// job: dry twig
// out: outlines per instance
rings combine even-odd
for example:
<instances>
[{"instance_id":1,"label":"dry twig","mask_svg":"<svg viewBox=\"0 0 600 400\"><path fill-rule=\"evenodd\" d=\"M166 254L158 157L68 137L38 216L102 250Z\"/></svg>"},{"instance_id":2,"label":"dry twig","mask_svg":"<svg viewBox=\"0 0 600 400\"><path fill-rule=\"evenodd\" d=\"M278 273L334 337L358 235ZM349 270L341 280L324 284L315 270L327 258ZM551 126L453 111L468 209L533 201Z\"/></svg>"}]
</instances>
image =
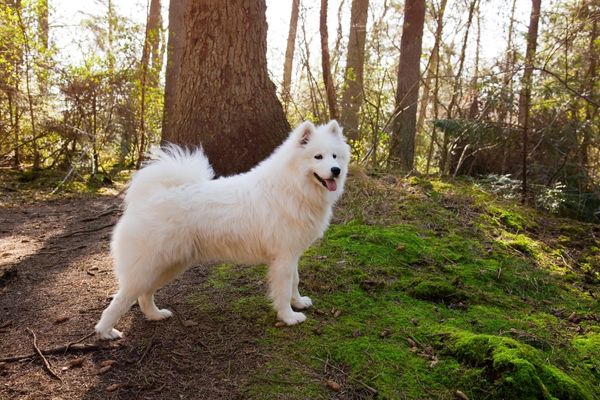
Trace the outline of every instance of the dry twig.
<instances>
[{"instance_id":1,"label":"dry twig","mask_svg":"<svg viewBox=\"0 0 600 400\"><path fill-rule=\"evenodd\" d=\"M50 365L48 361L45 357L44 355L37 345L37 338L35 333L30 328L26 328L27 331L32 335L33 339L33 346L36 352L42 360L47 371L51 376L60 381L62 381L62 379L53 371L52 370Z\"/></svg>"}]
</instances>

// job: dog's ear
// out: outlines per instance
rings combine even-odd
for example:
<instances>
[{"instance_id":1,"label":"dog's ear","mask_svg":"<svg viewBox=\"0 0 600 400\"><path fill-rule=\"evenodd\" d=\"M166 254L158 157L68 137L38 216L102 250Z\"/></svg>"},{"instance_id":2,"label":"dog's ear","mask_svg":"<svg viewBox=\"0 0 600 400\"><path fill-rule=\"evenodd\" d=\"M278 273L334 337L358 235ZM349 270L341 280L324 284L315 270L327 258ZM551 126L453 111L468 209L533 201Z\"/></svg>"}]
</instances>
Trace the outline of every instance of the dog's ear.
<instances>
[{"instance_id":1,"label":"dog's ear","mask_svg":"<svg viewBox=\"0 0 600 400\"><path fill-rule=\"evenodd\" d=\"M336 120L331 120L327 125L326 127L327 131L333 134L337 135L342 136L342 128L338 123Z\"/></svg>"},{"instance_id":2,"label":"dog's ear","mask_svg":"<svg viewBox=\"0 0 600 400\"><path fill-rule=\"evenodd\" d=\"M315 126L309 121L305 121L297 127L295 131L295 135L297 139L299 144L302 146L306 145L315 131Z\"/></svg>"}]
</instances>

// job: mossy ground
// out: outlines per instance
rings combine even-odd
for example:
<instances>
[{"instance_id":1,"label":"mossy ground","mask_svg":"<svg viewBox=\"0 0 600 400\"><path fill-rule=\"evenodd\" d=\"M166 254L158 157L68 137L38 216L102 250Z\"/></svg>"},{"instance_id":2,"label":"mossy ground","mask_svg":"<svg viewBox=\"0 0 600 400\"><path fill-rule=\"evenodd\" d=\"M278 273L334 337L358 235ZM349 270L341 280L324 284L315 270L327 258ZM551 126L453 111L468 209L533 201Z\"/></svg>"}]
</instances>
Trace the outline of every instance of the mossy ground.
<instances>
[{"instance_id":1,"label":"mossy ground","mask_svg":"<svg viewBox=\"0 0 600 400\"><path fill-rule=\"evenodd\" d=\"M371 178L355 174L348 182L346 194L336 210L336 218L323 239L310 248L300 261L301 292L312 297L316 308L307 311L309 319L303 324L288 328L277 327L265 294L265 267L238 267L225 264L214 269L205 286L212 294L193 296L189 299L216 317L226 309L265 328L258 342L269 362L247 379L243 396L256 399L361 398L419 399L423 398L452 399L458 389L472 399L600 399L600 313L597 256L600 245L597 226L556 218L497 199L468 182L429 181L412 178L409 182L390 176ZM327 382L340 383L336 391ZM211 297L217 292L220 302Z\"/></svg>"}]
</instances>

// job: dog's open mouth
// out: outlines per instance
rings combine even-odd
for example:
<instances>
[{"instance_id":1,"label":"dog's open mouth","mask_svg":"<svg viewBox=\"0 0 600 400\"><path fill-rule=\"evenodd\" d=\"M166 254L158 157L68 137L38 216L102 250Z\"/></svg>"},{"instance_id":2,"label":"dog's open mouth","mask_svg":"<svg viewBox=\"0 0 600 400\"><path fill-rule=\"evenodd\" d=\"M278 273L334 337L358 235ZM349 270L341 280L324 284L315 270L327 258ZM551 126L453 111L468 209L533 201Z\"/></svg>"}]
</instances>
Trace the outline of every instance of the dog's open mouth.
<instances>
[{"instance_id":1,"label":"dog's open mouth","mask_svg":"<svg viewBox=\"0 0 600 400\"><path fill-rule=\"evenodd\" d=\"M336 191L337 187L337 182L333 179L325 179L321 178L318 174L314 173L314 175L321 184L330 191Z\"/></svg>"}]
</instances>

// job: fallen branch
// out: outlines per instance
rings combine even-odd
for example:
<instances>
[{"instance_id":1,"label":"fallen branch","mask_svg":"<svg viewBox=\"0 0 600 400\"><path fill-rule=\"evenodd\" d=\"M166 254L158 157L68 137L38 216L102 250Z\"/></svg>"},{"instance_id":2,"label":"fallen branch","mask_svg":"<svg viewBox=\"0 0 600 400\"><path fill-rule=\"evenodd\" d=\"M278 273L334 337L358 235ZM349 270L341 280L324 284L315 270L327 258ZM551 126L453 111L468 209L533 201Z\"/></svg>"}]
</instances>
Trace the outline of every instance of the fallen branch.
<instances>
[{"instance_id":1,"label":"fallen branch","mask_svg":"<svg viewBox=\"0 0 600 400\"><path fill-rule=\"evenodd\" d=\"M105 216L112 214L117 211L121 211L119 206L112 206L107 209L103 212L99 214L89 217L81 219L80 222L90 222L94 220L99 219Z\"/></svg>"},{"instance_id":2,"label":"fallen branch","mask_svg":"<svg viewBox=\"0 0 600 400\"><path fill-rule=\"evenodd\" d=\"M75 231L62 235L61 238L66 238L72 236L78 235L80 234L91 233L107 228L112 227L116 224L113 222L103 225L90 229L84 229Z\"/></svg>"},{"instance_id":3,"label":"fallen branch","mask_svg":"<svg viewBox=\"0 0 600 400\"><path fill-rule=\"evenodd\" d=\"M78 343L73 344L69 344L47 349L42 349L40 350L42 354L46 355L62 353L63 356L69 352L85 352L99 350L110 350L119 348L121 344L108 344L110 345L95 343L84 344ZM32 358L39 354L37 353L33 353L0 358L0 362L14 362Z\"/></svg>"},{"instance_id":4,"label":"fallen branch","mask_svg":"<svg viewBox=\"0 0 600 400\"><path fill-rule=\"evenodd\" d=\"M50 365L48 361L37 345L37 339L36 335L31 329L27 328L25 329L32 335L33 339L33 346L37 354L42 360L44 364L44 366L46 370L51 376L60 381L62 381L62 379L53 371L52 370Z\"/></svg>"}]
</instances>

